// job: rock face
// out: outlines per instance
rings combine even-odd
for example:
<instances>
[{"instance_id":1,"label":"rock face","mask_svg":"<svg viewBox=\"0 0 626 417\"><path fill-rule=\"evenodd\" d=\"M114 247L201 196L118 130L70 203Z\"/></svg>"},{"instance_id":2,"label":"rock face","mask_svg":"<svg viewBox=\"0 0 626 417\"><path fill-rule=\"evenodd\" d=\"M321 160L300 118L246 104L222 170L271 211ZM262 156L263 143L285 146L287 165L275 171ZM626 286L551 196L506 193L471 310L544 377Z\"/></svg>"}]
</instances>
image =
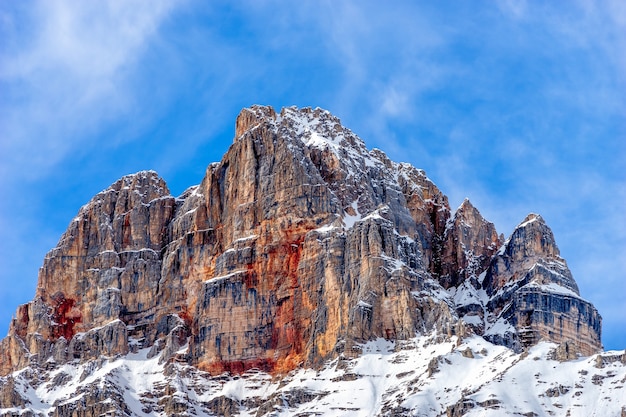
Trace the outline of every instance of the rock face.
<instances>
[{"instance_id":1,"label":"rock face","mask_svg":"<svg viewBox=\"0 0 626 417\"><path fill-rule=\"evenodd\" d=\"M128 327L140 316L144 318L154 313L161 266L161 252L167 241L167 227L173 216L175 202L163 180L154 172L143 172L120 179L80 209L55 248L48 253L40 270L36 297L31 303L20 306L6 339L1 342L2 352L0 367L2 373L21 368L30 362L42 364L52 359L60 363L76 358L86 359L94 356L122 354L128 352Z\"/></svg>"},{"instance_id":2,"label":"rock face","mask_svg":"<svg viewBox=\"0 0 626 417\"><path fill-rule=\"evenodd\" d=\"M338 355L358 357L360 343L375 339L404 340L434 331L442 338L475 334L519 350L544 340L567 344L570 351L588 356L600 350L601 318L593 306L582 298L550 231L539 215L529 215L506 242L467 200L452 215L445 195L418 168L390 161L381 150L369 151L361 140L325 110L286 108L277 114L271 107L256 106L243 110L237 118L235 140L221 162L209 165L203 181L174 199L163 181L155 172L143 172L120 179L81 208L56 247L44 259L34 300L18 309L7 336L0 344L0 376L31 366L43 367L124 355L147 347L163 361L183 362L214 374L240 373L254 368L280 375L302 366L317 367Z\"/></svg>"},{"instance_id":3,"label":"rock face","mask_svg":"<svg viewBox=\"0 0 626 417\"><path fill-rule=\"evenodd\" d=\"M442 246L441 274L439 280L443 288L457 287L468 279L474 279L487 268L491 259L502 243L493 224L484 219L477 209L466 199L448 222L443 239Z\"/></svg>"},{"instance_id":4,"label":"rock face","mask_svg":"<svg viewBox=\"0 0 626 417\"><path fill-rule=\"evenodd\" d=\"M541 340L548 340L566 343L574 351L589 355L596 351L600 345L601 318L596 309L591 304L580 297L578 287L560 254L551 231L540 215L530 214L515 230L510 238L492 259L483 282L483 286L490 298L487 306L490 313L489 319L499 324L510 322L512 328L505 331L505 338L512 347L529 347ZM488 338L499 342L500 333Z\"/></svg>"}]
</instances>

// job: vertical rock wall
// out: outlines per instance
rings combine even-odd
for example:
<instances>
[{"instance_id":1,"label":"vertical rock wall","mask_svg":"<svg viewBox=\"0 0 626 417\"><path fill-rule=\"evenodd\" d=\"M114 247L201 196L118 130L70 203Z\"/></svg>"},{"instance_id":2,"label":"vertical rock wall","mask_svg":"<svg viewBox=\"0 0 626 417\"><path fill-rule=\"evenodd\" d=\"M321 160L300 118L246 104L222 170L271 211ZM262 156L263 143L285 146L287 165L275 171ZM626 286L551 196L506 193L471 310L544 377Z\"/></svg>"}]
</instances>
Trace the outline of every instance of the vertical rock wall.
<instances>
[{"instance_id":1,"label":"vertical rock wall","mask_svg":"<svg viewBox=\"0 0 626 417\"><path fill-rule=\"evenodd\" d=\"M593 305L580 297L579 290L565 261L561 257L552 232L540 215L530 214L515 230L509 239L492 260L482 284L490 298L487 306L491 313L490 318L493 322L506 321L515 329L515 334L511 334L506 344L519 348L529 347L541 340L560 342L568 341L576 351L584 355L595 354L601 347L601 317Z\"/></svg>"},{"instance_id":2,"label":"vertical rock wall","mask_svg":"<svg viewBox=\"0 0 626 417\"><path fill-rule=\"evenodd\" d=\"M571 341L578 351L588 354L600 348L600 318L593 306L579 297L575 282L558 252L551 233L541 218L529 216L504 245L494 229L467 200L451 218L447 198L418 168L390 161L381 150L368 151L362 141L327 111L289 108L277 113L270 107L255 106L242 111L236 121L235 140L221 162L209 165L201 183L172 198L164 181L155 172L141 172L121 179L86 203L43 263L35 300L19 308L7 337L0 344L0 375L22 368L33 362L41 364L119 355L147 346L164 360L175 357L211 372L240 372L253 368L282 373L303 365L316 366L341 352L348 355L359 353L356 344L376 338L403 339L434 330L443 337L474 332L513 347L526 347L540 340Z\"/></svg>"}]
</instances>

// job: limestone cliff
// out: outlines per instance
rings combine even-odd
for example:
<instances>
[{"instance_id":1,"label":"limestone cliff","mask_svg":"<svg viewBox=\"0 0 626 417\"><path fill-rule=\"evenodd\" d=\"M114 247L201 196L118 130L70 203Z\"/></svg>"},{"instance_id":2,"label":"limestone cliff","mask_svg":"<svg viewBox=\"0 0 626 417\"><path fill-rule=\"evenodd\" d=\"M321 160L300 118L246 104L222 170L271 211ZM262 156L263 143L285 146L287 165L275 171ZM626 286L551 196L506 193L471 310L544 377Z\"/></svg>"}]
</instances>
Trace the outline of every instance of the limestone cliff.
<instances>
[{"instance_id":1,"label":"limestone cliff","mask_svg":"<svg viewBox=\"0 0 626 417\"><path fill-rule=\"evenodd\" d=\"M601 318L594 306L580 297L579 290L565 261L561 257L552 232L540 215L530 214L515 230L510 238L492 259L483 282L483 286L489 296L487 307L490 312L489 321L496 323L495 331L488 335L489 339L516 347L529 347L541 340L557 341L566 344L567 349L589 355L598 350L601 345ZM501 329L503 324L513 326L503 332ZM505 338L501 339L504 332Z\"/></svg>"},{"instance_id":2,"label":"limestone cliff","mask_svg":"<svg viewBox=\"0 0 626 417\"><path fill-rule=\"evenodd\" d=\"M253 368L280 374L302 366L316 367L340 354L346 357L358 356L360 343L376 339L403 340L434 331L441 338L477 334L519 350L543 340L566 344L572 352L588 355L600 350L600 317L592 305L582 299L549 229L538 215L529 216L505 243L468 200L452 215L446 197L420 169L390 161L381 150L368 150L363 142L326 110L286 108L277 114L271 107L254 106L243 110L236 120L235 141L219 163L209 164L202 182L176 198L171 196L165 182L153 171L123 177L83 206L57 245L44 259L34 300L18 309L7 336L0 344L0 376L30 366L47 366L126 354L147 347L163 361L184 362L216 375L224 371L240 373Z\"/></svg>"}]
</instances>

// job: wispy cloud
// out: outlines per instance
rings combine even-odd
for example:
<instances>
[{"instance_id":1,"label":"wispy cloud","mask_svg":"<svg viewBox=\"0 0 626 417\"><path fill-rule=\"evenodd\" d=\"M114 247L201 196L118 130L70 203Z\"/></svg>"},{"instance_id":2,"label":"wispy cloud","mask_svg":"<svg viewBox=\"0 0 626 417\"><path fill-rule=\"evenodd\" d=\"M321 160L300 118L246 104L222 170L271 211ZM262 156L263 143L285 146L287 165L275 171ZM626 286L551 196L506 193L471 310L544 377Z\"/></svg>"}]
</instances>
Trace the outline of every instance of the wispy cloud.
<instances>
[{"instance_id":1,"label":"wispy cloud","mask_svg":"<svg viewBox=\"0 0 626 417\"><path fill-rule=\"evenodd\" d=\"M135 104L129 75L133 72L145 46L157 32L158 26L177 2L128 1L75 2L52 0L17 5L11 10L3 9L2 18L6 25L7 50L1 53L0 80L5 97L0 103L3 122L0 132L5 139L0 144L2 159L0 175L4 177L10 176L37 177L78 147L86 145L88 135L124 114L132 111ZM26 29L20 26L26 21L30 23Z\"/></svg>"},{"instance_id":2,"label":"wispy cloud","mask_svg":"<svg viewBox=\"0 0 626 417\"><path fill-rule=\"evenodd\" d=\"M380 146L385 142L380 137L391 132L386 127L388 121L414 115L415 99L436 85L441 78L442 68L437 68L437 63L427 58L444 40L443 34L421 11L419 6L410 2L392 5L374 2L325 2L323 6L310 9L305 17L309 25L313 25L322 46L325 50L325 57L338 68L338 88L329 103L333 111L355 120L367 120L363 133L372 133L369 139Z\"/></svg>"}]
</instances>

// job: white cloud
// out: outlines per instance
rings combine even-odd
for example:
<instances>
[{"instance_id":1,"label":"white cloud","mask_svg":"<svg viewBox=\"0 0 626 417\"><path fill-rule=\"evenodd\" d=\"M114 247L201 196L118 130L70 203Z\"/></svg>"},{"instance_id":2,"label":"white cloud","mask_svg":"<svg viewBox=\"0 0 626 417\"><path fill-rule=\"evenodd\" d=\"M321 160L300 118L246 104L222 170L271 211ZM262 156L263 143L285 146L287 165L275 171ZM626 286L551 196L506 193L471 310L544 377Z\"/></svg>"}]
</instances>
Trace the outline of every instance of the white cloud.
<instances>
[{"instance_id":1,"label":"white cloud","mask_svg":"<svg viewBox=\"0 0 626 417\"><path fill-rule=\"evenodd\" d=\"M8 96L5 103L1 103L3 126L0 132L5 138L0 144L3 162L0 171L1 177L39 176L87 139L87 132L96 131L103 122L112 120L130 111L133 105L133 88L128 78L141 54L143 48L156 33L159 25L177 2L123 1L76 2L55 0L41 0L19 11L29 17L17 16L5 11L2 15L9 28L7 46L1 54L0 82L5 85ZM18 25L26 20L30 22L27 32Z\"/></svg>"},{"instance_id":2,"label":"white cloud","mask_svg":"<svg viewBox=\"0 0 626 417\"><path fill-rule=\"evenodd\" d=\"M517 19L521 19L526 15L527 11L527 0L498 0L496 3L502 12L513 18Z\"/></svg>"}]
</instances>

